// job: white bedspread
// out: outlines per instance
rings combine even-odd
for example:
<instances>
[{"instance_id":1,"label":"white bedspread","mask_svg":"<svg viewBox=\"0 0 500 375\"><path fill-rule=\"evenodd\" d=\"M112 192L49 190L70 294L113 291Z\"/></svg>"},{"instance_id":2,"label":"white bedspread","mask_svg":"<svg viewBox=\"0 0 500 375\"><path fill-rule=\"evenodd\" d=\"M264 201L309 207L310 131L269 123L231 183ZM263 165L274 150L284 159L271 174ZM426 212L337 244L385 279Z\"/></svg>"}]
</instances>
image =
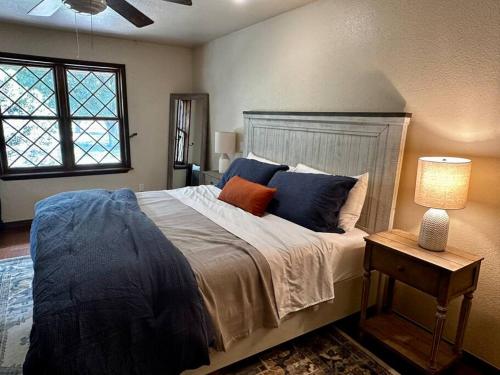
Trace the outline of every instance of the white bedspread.
<instances>
[{"instance_id":1,"label":"white bedspread","mask_svg":"<svg viewBox=\"0 0 500 375\"><path fill-rule=\"evenodd\" d=\"M271 214L267 214L262 217L255 216L217 199L221 190L213 186L203 185L196 187L190 187L160 192L172 196L191 207L228 231L247 242L261 252L269 264L271 272L277 308L280 319L290 313L334 298L334 282L358 275L361 263L360 249L364 248L364 232L356 229L346 234L317 233ZM148 193L140 193L142 198L146 198Z\"/></svg>"}]
</instances>

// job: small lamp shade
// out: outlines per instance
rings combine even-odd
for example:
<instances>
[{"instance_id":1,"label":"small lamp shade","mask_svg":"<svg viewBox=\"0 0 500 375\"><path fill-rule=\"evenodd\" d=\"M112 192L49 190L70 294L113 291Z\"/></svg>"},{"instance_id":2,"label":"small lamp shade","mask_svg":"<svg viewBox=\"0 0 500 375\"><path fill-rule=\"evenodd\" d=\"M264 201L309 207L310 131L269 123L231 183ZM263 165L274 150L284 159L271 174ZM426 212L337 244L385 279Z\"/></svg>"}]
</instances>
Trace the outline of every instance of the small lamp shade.
<instances>
[{"instance_id":1,"label":"small lamp shade","mask_svg":"<svg viewBox=\"0 0 500 375\"><path fill-rule=\"evenodd\" d=\"M214 148L215 153L224 154L233 154L235 151L236 133L232 132L215 132L215 150Z\"/></svg>"},{"instance_id":2,"label":"small lamp shade","mask_svg":"<svg viewBox=\"0 0 500 375\"><path fill-rule=\"evenodd\" d=\"M418 161L415 196L415 202L420 205L432 208L447 209L461 209L465 207L467 199L471 168L471 161L467 159L447 157L421 157Z\"/></svg>"},{"instance_id":3,"label":"small lamp shade","mask_svg":"<svg viewBox=\"0 0 500 375\"><path fill-rule=\"evenodd\" d=\"M467 199L471 168L471 161L467 159L447 157L421 157L418 161L418 165L415 194L415 202L420 205L431 208L423 215L418 242L421 247L433 251L444 251L446 247L449 227L449 217L445 210L450 209L461 209L465 207Z\"/></svg>"}]
</instances>

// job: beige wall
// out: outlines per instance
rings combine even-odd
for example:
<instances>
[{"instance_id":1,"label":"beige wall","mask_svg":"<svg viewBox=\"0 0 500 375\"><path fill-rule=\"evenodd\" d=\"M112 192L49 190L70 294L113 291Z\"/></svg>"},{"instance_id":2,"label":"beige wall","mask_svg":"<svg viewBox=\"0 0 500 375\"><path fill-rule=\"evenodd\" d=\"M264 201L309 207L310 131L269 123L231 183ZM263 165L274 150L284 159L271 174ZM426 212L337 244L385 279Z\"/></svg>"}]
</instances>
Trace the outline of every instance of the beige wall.
<instances>
[{"instance_id":1,"label":"beige wall","mask_svg":"<svg viewBox=\"0 0 500 375\"><path fill-rule=\"evenodd\" d=\"M94 37L93 49L88 35L80 35L80 59L126 64L130 134L136 131L139 135L131 140L131 152L133 171L125 174L30 180L26 181L0 181L0 196L2 203L2 217L5 222L33 218L33 204L38 200L61 191L91 188L115 188L127 186L135 190L143 183L148 190L160 189L166 187L166 172L169 102L169 93L190 91L192 87L192 51L186 48L100 37ZM6 24L0 24L0 51L7 52L76 59L77 55L75 33L70 33L17 26Z\"/></svg>"},{"instance_id":2,"label":"beige wall","mask_svg":"<svg viewBox=\"0 0 500 375\"><path fill-rule=\"evenodd\" d=\"M404 0L384 1L322 0L213 41L194 52L194 89L210 93L211 139L215 130L242 129L242 110L332 111L408 111L414 114L408 135L395 226L417 233L420 220L425 209L413 203L417 157L424 155L445 155L469 157L474 161L469 204L465 210L450 212L451 222L450 244L462 247L485 257L465 343L466 349L500 367L500 287L500 92L500 4L498 0L480 1ZM423 295L398 287L398 309L427 324L432 324L434 303ZM457 303L450 307L449 336L456 321ZM212 155L212 166L216 166L217 157Z\"/></svg>"}]
</instances>

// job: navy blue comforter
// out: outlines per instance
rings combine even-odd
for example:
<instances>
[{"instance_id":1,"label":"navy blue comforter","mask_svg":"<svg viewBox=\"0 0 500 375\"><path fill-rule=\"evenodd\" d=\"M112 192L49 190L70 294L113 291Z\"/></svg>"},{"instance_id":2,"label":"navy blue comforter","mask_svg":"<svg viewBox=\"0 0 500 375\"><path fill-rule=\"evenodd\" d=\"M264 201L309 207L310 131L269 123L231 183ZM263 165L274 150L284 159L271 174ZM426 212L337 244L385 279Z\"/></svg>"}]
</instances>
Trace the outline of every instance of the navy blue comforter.
<instances>
[{"instance_id":1,"label":"navy blue comforter","mask_svg":"<svg viewBox=\"0 0 500 375\"><path fill-rule=\"evenodd\" d=\"M184 256L140 210L134 192L125 189L112 192L102 190L62 193L37 203L31 234L31 254L34 261L35 274L33 284L34 315L29 349L24 366L24 375L93 374L120 375L177 374L186 369L209 363L208 346L211 339L210 321L203 304L193 272Z\"/></svg>"}]
</instances>

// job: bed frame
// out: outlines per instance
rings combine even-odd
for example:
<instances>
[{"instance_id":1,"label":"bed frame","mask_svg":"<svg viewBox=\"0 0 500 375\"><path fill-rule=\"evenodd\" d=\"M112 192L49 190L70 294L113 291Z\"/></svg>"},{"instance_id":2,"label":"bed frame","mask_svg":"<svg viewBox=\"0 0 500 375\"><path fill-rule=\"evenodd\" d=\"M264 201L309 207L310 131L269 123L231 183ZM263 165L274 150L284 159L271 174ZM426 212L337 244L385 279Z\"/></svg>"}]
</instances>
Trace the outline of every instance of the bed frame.
<instances>
[{"instance_id":1,"label":"bed frame","mask_svg":"<svg viewBox=\"0 0 500 375\"><path fill-rule=\"evenodd\" d=\"M368 233L372 233L392 228L407 128L412 114L404 113L310 113L288 112L244 112L245 128L245 143L244 156L250 152L275 161L290 165L300 163L335 174L355 176L368 171L370 175L367 195L363 211L357 226ZM211 352L211 365L184 373L197 375L206 374L253 355L359 311L361 294L361 276L341 281L335 284L335 300L328 302L291 314L284 319L277 329L259 329L246 338L237 342L226 352ZM372 304L376 301L373 292L370 298Z\"/></svg>"}]
</instances>

